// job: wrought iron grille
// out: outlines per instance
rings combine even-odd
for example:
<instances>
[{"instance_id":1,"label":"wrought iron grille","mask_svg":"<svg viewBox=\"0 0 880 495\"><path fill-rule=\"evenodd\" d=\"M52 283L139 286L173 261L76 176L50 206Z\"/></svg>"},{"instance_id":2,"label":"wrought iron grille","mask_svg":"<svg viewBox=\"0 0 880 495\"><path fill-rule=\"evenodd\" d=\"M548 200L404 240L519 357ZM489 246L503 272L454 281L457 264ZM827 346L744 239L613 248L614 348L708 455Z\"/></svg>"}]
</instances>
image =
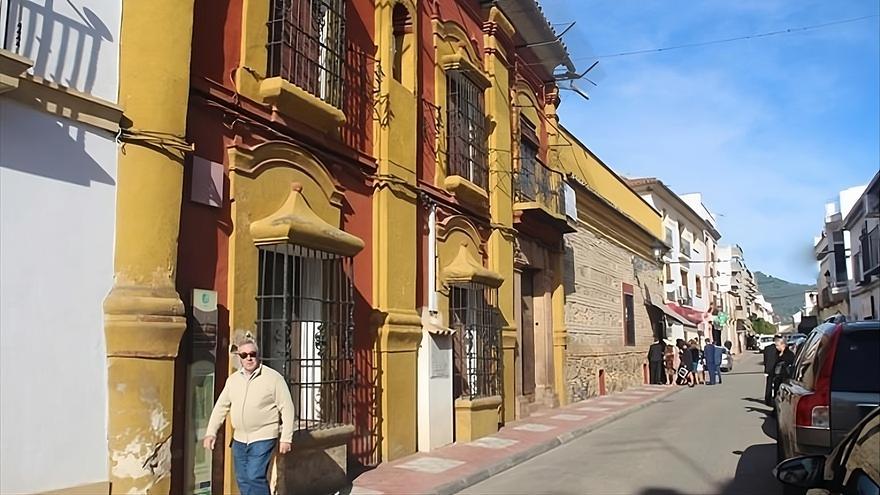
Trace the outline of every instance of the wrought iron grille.
<instances>
[{"instance_id":1,"label":"wrought iron grille","mask_svg":"<svg viewBox=\"0 0 880 495\"><path fill-rule=\"evenodd\" d=\"M497 298L497 290L479 283L453 284L450 295L450 324L455 331L453 346L454 373L453 380L453 397L472 398L501 395L502 363L501 334L496 318Z\"/></svg>"},{"instance_id":2,"label":"wrought iron grille","mask_svg":"<svg viewBox=\"0 0 880 495\"><path fill-rule=\"evenodd\" d=\"M564 193L563 186L564 182L561 174L550 169L537 159L537 148L526 141L521 141L520 150L520 164L516 175L515 202L539 202L545 205L552 211L559 213L564 213Z\"/></svg>"},{"instance_id":3,"label":"wrought iron grille","mask_svg":"<svg viewBox=\"0 0 880 495\"><path fill-rule=\"evenodd\" d=\"M448 174L461 176L484 189L488 189L487 148L487 135L485 127L484 93L463 71L447 71L447 99L448 143Z\"/></svg>"},{"instance_id":4,"label":"wrought iron grille","mask_svg":"<svg viewBox=\"0 0 880 495\"><path fill-rule=\"evenodd\" d=\"M267 77L281 77L337 108L342 108L345 59L345 0L271 0L268 28L269 36Z\"/></svg>"},{"instance_id":5,"label":"wrought iron grille","mask_svg":"<svg viewBox=\"0 0 880 495\"><path fill-rule=\"evenodd\" d=\"M258 311L257 322L263 363L282 373L287 380L295 406L298 429L319 429L351 422L351 402L354 374L353 333L353 287L351 281L352 259L292 244L278 244L259 248L259 276L257 297Z\"/></svg>"}]
</instances>

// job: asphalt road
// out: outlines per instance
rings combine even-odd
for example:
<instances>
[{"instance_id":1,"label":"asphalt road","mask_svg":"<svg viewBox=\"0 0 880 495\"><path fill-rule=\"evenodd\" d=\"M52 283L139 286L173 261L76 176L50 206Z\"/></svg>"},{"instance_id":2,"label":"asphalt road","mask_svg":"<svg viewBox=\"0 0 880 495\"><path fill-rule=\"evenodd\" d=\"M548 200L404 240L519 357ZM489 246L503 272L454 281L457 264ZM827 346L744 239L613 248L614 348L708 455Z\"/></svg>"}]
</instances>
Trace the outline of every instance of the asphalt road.
<instances>
[{"instance_id":1,"label":"asphalt road","mask_svg":"<svg viewBox=\"0 0 880 495\"><path fill-rule=\"evenodd\" d=\"M661 401L465 490L463 494L522 494L659 495L714 494L773 495L782 493L781 485L772 477L771 470L775 464L775 421L767 416L769 410L762 402L764 382L759 355L749 351L734 364L734 373L723 373L723 384L685 389Z\"/></svg>"}]
</instances>

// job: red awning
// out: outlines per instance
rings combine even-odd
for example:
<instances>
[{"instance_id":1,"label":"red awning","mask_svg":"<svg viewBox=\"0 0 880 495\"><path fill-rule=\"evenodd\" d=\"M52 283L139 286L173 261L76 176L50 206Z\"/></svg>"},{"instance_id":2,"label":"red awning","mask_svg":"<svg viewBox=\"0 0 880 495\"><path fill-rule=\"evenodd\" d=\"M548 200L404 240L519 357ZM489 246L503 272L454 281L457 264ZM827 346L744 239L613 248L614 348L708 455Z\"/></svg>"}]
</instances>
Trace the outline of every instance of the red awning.
<instances>
[{"instance_id":1,"label":"red awning","mask_svg":"<svg viewBox=\"0 0 880 495\"><path fill-rule=\"evenodd\" d=\"M696 325L702 323L708 319L709 313L688 308L682 307L674 303L667 303L668 306L674 311Z\"/></svg>"}]
</instances>

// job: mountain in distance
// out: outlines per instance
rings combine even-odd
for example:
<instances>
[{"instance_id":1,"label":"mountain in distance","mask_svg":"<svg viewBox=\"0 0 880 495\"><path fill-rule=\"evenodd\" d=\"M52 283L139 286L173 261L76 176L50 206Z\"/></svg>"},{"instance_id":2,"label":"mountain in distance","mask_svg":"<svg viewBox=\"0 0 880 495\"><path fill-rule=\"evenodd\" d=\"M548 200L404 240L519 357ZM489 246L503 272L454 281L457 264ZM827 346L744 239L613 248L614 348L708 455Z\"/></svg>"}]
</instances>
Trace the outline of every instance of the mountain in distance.
<instances>
[{"instance_id":1,"label":"mountain in distance","mask_svg":"<svg viewBox=\"0 0 880 495\"><path fill-rule=\"evenodd\" d=\"M756 282L761 293L767 301L772 304L774 313L784 323L792 323L792 315L802 308L804 304L804 292L810 290L815 290L815 285L800 284L789 282L757 271L754 273Z\"/></svg>"}]
</instances>

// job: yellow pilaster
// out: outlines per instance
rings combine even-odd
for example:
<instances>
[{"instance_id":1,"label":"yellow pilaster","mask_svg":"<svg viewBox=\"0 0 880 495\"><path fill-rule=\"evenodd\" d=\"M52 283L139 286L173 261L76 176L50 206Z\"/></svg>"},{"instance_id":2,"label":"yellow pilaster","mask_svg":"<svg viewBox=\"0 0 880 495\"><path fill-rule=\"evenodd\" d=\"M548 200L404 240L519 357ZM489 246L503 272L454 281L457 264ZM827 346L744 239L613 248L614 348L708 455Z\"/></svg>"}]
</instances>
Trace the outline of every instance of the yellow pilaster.
<instances>
[{"instance_id":1,"label":"yellow pilaster","mask_svg":"<svg viewBox=\"0 0 880 495\"><path fill-rule=\"evenodd\" d=\"M105 328L108 362L109 411L108 422L110 479L113 493L140 493L163 494L170 492L171 440L173 403L174 362L185 326L184 307L175 289L175 273L183 172L183 154L152 142L128 140L118 156L117 210L113 287L104 302ZM185 131L193 8L193 0L154 0L150 2L123 2L120 50L120 75L119 106L124 109L123 127L181 137ZM156 26L162 26L162 36L156 35Z\"/></svg>"},{"instance_id":2,"label":"yellow pilaster","mask_svg":"<svg viewBox=\"0 0 880 495\"><path fill-rule=\"evenodd\" d=\"M566 361L567 332L565 324L565 301L563 277L564 263L564 253L554 253L551 258L553 262L553 291L551 295L551 300L553 320L553 354L555 375L554 380L555 390L561 406L569 403L566 384Z\"/></svg>"},{"instance_id":3,"label":"yellow pilaster","mask_svg":"<svg viewBox=\"0 0 880 495\"><path fill-rule=\"evenodd\" d=\"M418 201L416 191L416 138L418 102L415 95L416 52L411 33L402 48L404 55L400 57L399 81L392 74L394 44L392 22L393 7L399 3L408 10L412 34L418 32L415 6L410 2L394 2L382 0L376 3L376 35L383 75L378 102L380 117L374 124L374 149L378 164L377 185L373 195L373 283L375 316L374 321L377 331L376 349L380 366L382 461L390 461L415 452L417 448L417 355L421 334L421 319L415 307L417 257L416 240L420 232L416 225Z\"/></svg>"},{"instance_id":4,"label":"yellow pilaster","mask_svg":"<svg viewBox=\"0 0 880 495\"><path fill-rule=\"evenodd\" d=\"M509 69L505 51L497 38L500 29L510 37L513 33L511 24L496 7L491 7L489 21L484 28L486 52L484 59L484 69L492 82L485 95L486 111L492 122L488 145L489 150L489 167L490 215L495 228L489 239L489 268L503 277L504 281L498 291L498 305L502 323L503 369L503 422L515 420L515 352L517 345L514 304L514 284L513 261L515 232L513 228L513 206L511 118Z\"/></svg>"}]
</instances>

